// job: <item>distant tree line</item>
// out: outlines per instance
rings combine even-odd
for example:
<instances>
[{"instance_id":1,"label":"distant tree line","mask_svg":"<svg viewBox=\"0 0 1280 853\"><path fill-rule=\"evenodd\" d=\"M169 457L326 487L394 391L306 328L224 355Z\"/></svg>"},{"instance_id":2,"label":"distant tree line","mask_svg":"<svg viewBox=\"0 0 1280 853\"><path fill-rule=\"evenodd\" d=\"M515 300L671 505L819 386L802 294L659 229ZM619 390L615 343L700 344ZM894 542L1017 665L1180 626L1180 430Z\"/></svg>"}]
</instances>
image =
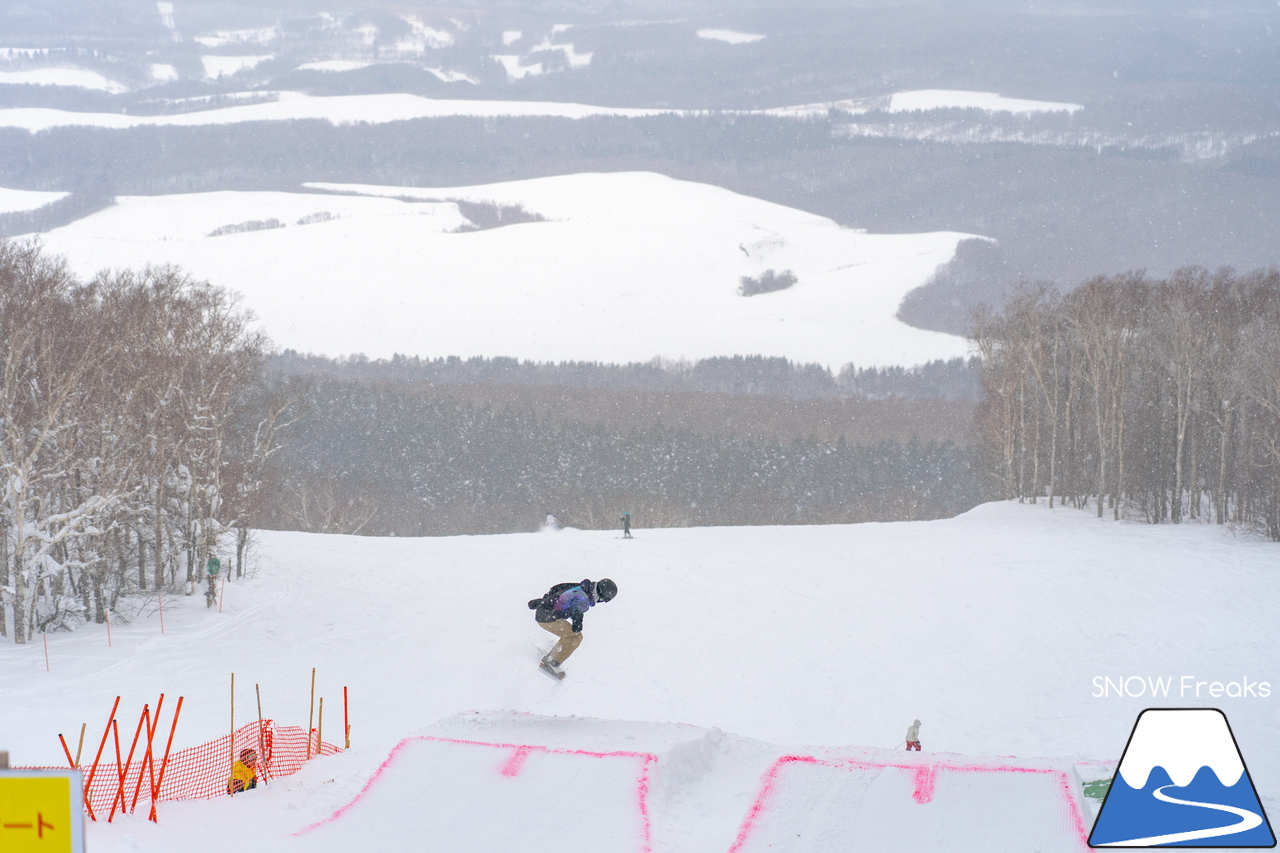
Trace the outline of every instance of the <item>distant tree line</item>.
<instances>
[{"instance_id":1,"label":"distant tree line","mask_svg":"<svg viewBox=\"0 0 1280 853\"><path fill-rule=\"evenodd\" d=\"M974 339L985 361L983 399L979 409L979 431L994 490L1007 498L1057 500L1120 516L1132 513L1154 523L1202 520L1253 527L1280 541L1280 272L1273 268L1240 276L1227 268L1216 273L1184 267L1165 279L1150 279L1140 273L1094 278L1064 296L1048 285L1023 286L999 313L981 313L975 320Z\"/></svg>"},{"instance_id":2,"label":"distant tree line","mask_svg":"<svg viewBox=\"0 0 1280 853\"><path fill-rule=\"evenodd\" d=\"M37 244L0 241L0 633L22 644L39 632L105 619L123 597L145 590L172 589L200 578L206 557L216 549L236 556L235 567L240 572L253 506L261 491L260 474L273 439L269 423L260 428L240 406L263 362L266 341L246 329L247 317L222 290L192 281L172 268L102 274L87 284L76 279L61 260L44 255ZM259 411L270 410L268 401L259 399Z\"/></svg>"},{"instance_id":3,"label":"distant tree line","mask_svg":"<svg viewBox=\"0 0 1280 853\"><path fill-rule=\"evenodd\" d=\"M96 185L76 190L55 201L32 210L0 212L0 238L44 232L63 226L115 204L115 197L106 185Z\"/></svg>"},{"instance_id":4,"label":"distant tree line","mask_svg":"<svg viewBox=\"0 0 1280 853\"><path fill-rule=\"evenodd\" d=\"M362 354L336 359L285 350L270 359L269 370L287 375L372 380L420 381L440 385L469 384L541 385L584 388L606 388L623 391L694 391L799 398L934 398L952 400L976 400L980 394L980 359L938 360L914 367L858 367L848 363L836 373L818 363L800 364L781 357L745 356L714 357L691 362L655 360L621 365L592 362L530 362L508 357L447 357L431 359L399 355L386 359L369 359Z\"/></svg>"},{"instance_id":5,"label":"distant tree line","mask_svg":"<svg viewBox=\"0 0 1280 853\"><path fill-rule=\"evenodd\" d=\"M869 446L797 438L787 442L704 434L661 426L621 429L544 416L528 411L461 404L434 394L430 388L388 381L318 378L306 383L300 415L287 443L276 456L263 525L288 529L391 535L506 532L533 529L550 512L572 527L612 527L623 509L629 509L637 526L815 523L900 520L950 516L976 505L983 497L966 449L949 442L888 441Z\"/></svg>"}]
</instances>

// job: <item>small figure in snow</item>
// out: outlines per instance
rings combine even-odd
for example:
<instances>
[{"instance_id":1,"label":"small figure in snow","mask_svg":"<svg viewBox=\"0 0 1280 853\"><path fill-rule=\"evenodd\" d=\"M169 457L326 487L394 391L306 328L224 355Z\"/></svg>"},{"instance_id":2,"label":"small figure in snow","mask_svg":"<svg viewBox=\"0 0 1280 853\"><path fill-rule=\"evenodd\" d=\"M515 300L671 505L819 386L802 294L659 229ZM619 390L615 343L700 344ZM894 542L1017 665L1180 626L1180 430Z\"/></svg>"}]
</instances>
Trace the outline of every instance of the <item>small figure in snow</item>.
<instances>
[{"instance_id":1,"label":"small figure in snow","mask_svg":"<svg viewBox=\"0 0 1280 853\"><path fill-rule=\"evenodd\" d=\"M919 739L919 728L921 724L920 720L916 719L907 731L906 738L906 747L907 751L915 750L916 751L921 751L921 745Z\"/></svg>"},{"instance_id":2,"label":"small figure in snow","mask_svg":"<svg viewBox=\"0 0 1280 853\"><path fill-rule=\"evenodd\" d=\"M630 522L630 516L629 511L624 510L621 520L623 529L623 538L633 538L631 533Z\"/></svg>"},{"instance_id":3,"label":"small figure in snow","mask_svg":"<svg viewBox=\"0 0 1280 853\"><path fill-rule=\"evenodd\" d=\"M560 666L578 647L582 640L583 616L588 609L596 604L612 600L617 595L617 586L611 579L605 578L595 582L588 579L582 581L557 584L541 597L528 602L529 608L536 611L535 618L540 627L558 637L558 642L542 659L539 666L545 673L561 680L565 674Z\"/></svg>"},{"instance_id":4,"label":"small figure in snow","mask_svg":"<svg viewBox=\"0 0 1280 853\"><path fill-rule=\"evenodd\" d=\"M238 760L234 762L232 772L227 784L227 792L232 795L256 788L257 778L256 766L257 758L257 752L249 747L240 751Z\"/></svg>"},{"instance_id":5,"label":"small figure in snow","mask_svg":"<svg viewBox=\"0 0 1280 853\"><path fill-rule=\"evenodd\" d=\"M557 517L552 514L548 513L543 523L540 527L540 531L557 531L563 529Z\"/></svg>"},{"instance_id":6,"label":"small figure in snow","mask_svg":"<svg viewBox=\"0 0 1280 853\"><path fill-rule=\"evenodd\" d=\"M206 566L207 589L205 594L207 607L212 607L217 600L216 583L221 570L221 564L219 559L216 555L211 553L207 561Z\"/></svg>"}]
</instances>

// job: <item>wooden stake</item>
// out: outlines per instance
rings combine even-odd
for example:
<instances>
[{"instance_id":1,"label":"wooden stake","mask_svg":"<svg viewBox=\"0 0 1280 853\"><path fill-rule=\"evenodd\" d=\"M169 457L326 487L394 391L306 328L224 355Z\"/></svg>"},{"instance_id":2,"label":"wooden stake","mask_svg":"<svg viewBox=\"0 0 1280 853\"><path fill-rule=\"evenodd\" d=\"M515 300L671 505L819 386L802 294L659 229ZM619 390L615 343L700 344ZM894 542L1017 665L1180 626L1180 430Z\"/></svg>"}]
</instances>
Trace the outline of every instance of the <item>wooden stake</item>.
<instances>
[{"instance_id":1,"label":"wooden stake","mask_svg":"<svg viewBox=\"0 0 1280 853\"><path fill-rule=\"evenodd\" d=\"M165 632L163 617L163 606L162 595L158 594L159 612L159 616L160 626L162 634L166 633Z\"/></svg>"},{"instance_id":2,"label":"wooden stake","mask_svg":"<svg viewBox=\"0 0 1280 853\"><path fill-rule=\"evenodd\" d=\"M75 759L74 766L78 768L80 765L80 758L87 726L87 723L82 723L82 727Z\"/></svg>"},{"instance_id":3,"label":"wooden stake","mask_svg":"<svg viewBox=\"0 0 1280 853\"><path fill-rule=\"evenodd\" d=\"M313 667L311 679L311 694L309 718L307 734L307 760L311 759L311 734L313 730L314 722L315 698L315 683L316 669Z\"/></svg>"},{"instance_id":4,"label":"wooden stake","mask_svg":"<svg viewBox=\"0 0 1280 853\"><path fill-rule=\"evenodd\" d=\"M108 638L109 646L110 648L112 646L111 629L111 625L109 613L109 609L104 609L105 614Z\"/></svg>"},{"instance_id":5,"label":"wooden stake","mask_svg":"<svg viewBox=\"0 0 1280 853\"><path fill-rule=\"evenodd\" d=\"M44 653L46 661L46 671L49 672L50 671L48 649L47 642L47 634L42 633L43 642L44 648Z\"/></svg>"}]
</instances>

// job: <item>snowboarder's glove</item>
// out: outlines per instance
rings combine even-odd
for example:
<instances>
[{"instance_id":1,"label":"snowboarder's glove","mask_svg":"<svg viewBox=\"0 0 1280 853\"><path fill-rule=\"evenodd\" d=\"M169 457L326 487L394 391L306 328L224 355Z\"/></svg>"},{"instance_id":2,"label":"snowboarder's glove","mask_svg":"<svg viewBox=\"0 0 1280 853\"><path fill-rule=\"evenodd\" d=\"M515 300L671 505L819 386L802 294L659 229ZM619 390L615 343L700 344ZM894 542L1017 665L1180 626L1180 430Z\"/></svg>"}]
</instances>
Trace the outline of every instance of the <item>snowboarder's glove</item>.
<instances>
[{"instance_id":1,"label":"snowboarder's glove","mask_svg":"<svg viewBox=\"0 0 1280 853\"><path fill-rule=\"evenodd\" d=\"M541 599L533 599L528 601L528 608L532 610L536 610L539 606L541 602Z\"/></svg>"}]
</instances>

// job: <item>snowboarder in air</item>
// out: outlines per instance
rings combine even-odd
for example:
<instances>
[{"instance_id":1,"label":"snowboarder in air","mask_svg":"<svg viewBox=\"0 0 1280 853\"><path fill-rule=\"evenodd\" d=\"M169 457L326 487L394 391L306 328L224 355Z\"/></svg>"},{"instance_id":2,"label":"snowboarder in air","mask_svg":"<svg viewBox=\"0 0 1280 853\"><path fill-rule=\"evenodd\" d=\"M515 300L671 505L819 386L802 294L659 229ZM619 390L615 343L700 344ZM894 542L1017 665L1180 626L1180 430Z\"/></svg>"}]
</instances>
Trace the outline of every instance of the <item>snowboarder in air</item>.
<instances>
[{"instance_id":1,"label":"snowboarder in air","mask_svg":"<svg viewBox=\"0 0 1280 853\"><path fill-rule=\"evenodd\" d=\"M921 745L919 739L919 728L921 724L920 720L916 719L907 731L906 738L906 747L907 751L921 751Z\"/></svg>"},{"instance_id":2,"label":"snowboarder in air","mask_svg":"<svg viewBox=\"0 0 1280 853\"><path fill-rule=\"evenodd\" d=\"M621 520L623 529L623 538L632 538L630 526L630 516L629 511L624 510Z\"/></svg>"},{"instance_id":3,"label":"snowboarder in air","mask_svg":"<svg viewBox=\"0 0 1280 853\"><path fill-rule=\"evenodd\" d=\"M540 598L529 600L528 607L536 611L535 618L540 627L558 637L558 642L541 660L539 667L543 672L557 679L563 679L565 675L560 665L578 648L582 640L583 616L588 609L596 604L612 600L617 595L617 586L611 579L605 578L594 582L586 578L582 581L556 584Z\"/></svg>"}]
</instances>

